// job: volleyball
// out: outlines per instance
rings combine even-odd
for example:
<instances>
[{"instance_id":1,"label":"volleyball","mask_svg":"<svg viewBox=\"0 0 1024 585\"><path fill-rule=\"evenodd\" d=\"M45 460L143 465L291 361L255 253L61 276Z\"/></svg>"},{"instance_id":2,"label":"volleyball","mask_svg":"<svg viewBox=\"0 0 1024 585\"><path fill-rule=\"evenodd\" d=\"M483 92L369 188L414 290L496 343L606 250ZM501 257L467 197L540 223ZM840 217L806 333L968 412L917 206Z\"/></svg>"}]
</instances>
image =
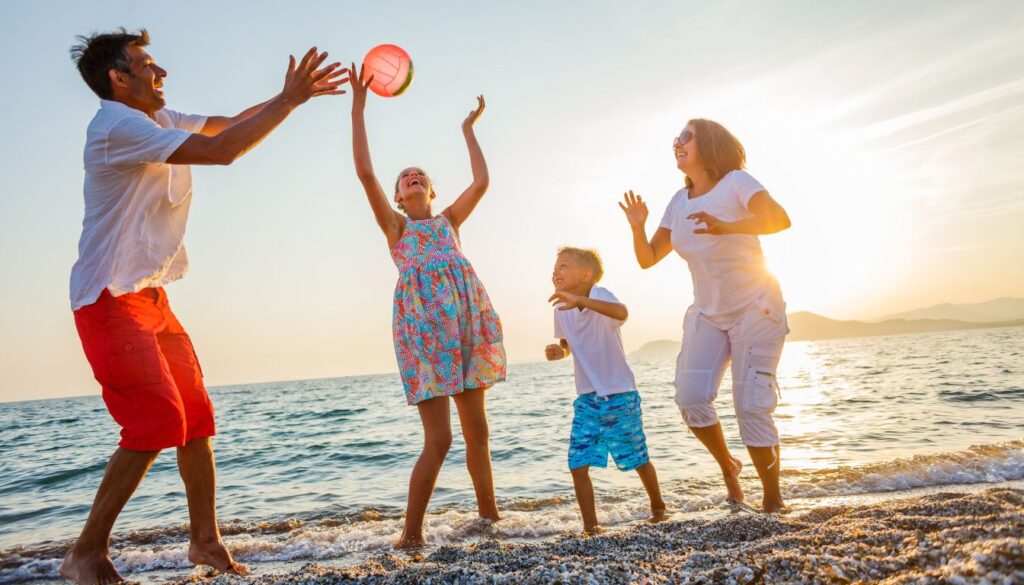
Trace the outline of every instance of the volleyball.
<instances>
[{"instance_id":1,"label":"volleyball","mask_svg":"<svg viewBox=\"0 0 1024 585\"><path fill-rule=\"evenodd\" d=\"M371 49L363 60L364 79L374 78L369 86L370 90L383 97L394 97L400 95L407 90L413 80L413 64L407 52L398 46L390 44L382 44Z\"/></svg>"}]
</instances>

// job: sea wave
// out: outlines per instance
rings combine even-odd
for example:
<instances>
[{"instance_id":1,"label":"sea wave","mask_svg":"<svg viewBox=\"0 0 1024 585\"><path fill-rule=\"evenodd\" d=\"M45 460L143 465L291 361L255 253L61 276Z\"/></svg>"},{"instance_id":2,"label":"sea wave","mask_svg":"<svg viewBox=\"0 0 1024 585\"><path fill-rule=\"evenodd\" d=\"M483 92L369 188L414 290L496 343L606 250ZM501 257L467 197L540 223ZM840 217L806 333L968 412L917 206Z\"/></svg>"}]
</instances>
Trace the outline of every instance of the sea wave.
<instances>
[{"instance_id":1,"label":"sea wave","mask_svg":"<svg viewBox=\"0 0 1024 585\"><path fill-rule=\"evenodd\" d=\"M814 499L902 491L920 488L972 484L989 484L1024 479L1024 440L974 446L964 450L908 457L862 466L806 471L791 470L783 473L784 491L790 499L805 499L800 508L815 507ZM270 521L225 523L221 528L236 559L248 563L341 559L388 549L401 532L403 522L398 510L367 509L326 517L292 518ZM516 541L546 539L571 533L581 528L574 498L568 496L533 499L518 498L503 503L503 519L495 524L478 518L474 510L444 509L428 515L423 529L431 545L465 544L485 538ZM187 527L181 525L120 534L112 544L115 565L124 573L140 573L154 570L187 568ZM57 577L57 568L69 543L48 543L32 547L20 547L0 552L0 583L4 584ZM677 515L720 509L724 499L717 478L701 478L675 486L664 486L668 504ZM622 527L641 521L649 514L643 492L601 494L599 512L602 522L609 527Z\"/></svg>"}]
</instances>

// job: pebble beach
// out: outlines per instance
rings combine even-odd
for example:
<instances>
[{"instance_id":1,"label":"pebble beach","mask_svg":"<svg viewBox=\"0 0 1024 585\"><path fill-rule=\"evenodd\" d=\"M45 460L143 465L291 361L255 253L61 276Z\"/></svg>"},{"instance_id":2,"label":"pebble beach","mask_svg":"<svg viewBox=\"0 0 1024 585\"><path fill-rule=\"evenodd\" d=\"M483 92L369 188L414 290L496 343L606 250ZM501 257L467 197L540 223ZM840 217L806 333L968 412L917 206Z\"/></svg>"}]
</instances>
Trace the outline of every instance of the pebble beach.
<instances>
[{"instance_id":1,"label":"pebble beach","mask_svg":"<svg viewBox=\"0 0 1024 585\"><path fill-rule=\"evenodd\" d=\"M594 536L570 535L548 543L518 544L486 539L468 546L443 546L429 553L410 554L382 553L371 556L356 566L331 568L311 563L294 572L247 577L195 575L178 583L202 581L214 585L249 583L256 585L400 584L423 583L496 584L735 583L979 583L1008 584L1024 582L1024 489L997 487L971 493L940 492L917 497L892 499L869 504L824 506L783 515L737 514L709 520L671 521L655 525L640 525L618 532Z\"/></svg>"}]
</instances>

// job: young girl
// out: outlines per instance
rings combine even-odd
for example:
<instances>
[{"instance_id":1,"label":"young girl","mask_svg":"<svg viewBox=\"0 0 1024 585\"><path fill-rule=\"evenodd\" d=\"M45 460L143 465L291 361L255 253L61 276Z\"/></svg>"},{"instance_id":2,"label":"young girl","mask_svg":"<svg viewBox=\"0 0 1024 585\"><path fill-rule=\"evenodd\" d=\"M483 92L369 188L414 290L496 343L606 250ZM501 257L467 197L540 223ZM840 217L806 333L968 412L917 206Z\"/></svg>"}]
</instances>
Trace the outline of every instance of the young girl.
<instances>
[{"instance_id":1,"label":"young girl","mask_svg":"<svg viewBox=\"0 0 1024 585\"><path fill-rule=\"evenodd\" d=\"M465 441L467 466L475 489L480 517L493 521L499 520L492 481L484 391L506 377L506 362L500 321L481 282L461 250L458 231L489 187L488 170L472 127L485 108L484 96L478 96L478 105L461 124L468 148L473 176L472 184L449 206L435 216L430 204L436 195L425 171L413 166L401 172L395 185L394 201L405 215L394 210L376 177L372 165L363 115L369 83L361 74L352 80L353 149L356 171L400 275L394 292L393 331L396 355L408 404L417 406L424 431L424 446L410 478L405 527L397 548L423 545L422 525L425 511L452 439L448 397L454 397Z\"/></svg>"}]
</instances>

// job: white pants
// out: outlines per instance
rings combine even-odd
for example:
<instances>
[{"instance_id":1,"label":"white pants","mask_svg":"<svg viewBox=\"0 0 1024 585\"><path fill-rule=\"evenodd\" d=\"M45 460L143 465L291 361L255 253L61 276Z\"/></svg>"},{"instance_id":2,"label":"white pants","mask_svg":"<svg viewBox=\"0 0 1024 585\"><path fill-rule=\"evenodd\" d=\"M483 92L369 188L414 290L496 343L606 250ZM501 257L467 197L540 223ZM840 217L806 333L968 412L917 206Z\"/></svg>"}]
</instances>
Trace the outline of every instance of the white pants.
<instances>
[{"instance_id":1,"label":"white pants","mask_svg":"<svg viewBox=\"0 0 1024 585\"><path fill-rule=\"evenodd\" d=\"M778 433L772 418L778 399L776 372L785 337L789 333L785 312L785 305L781 300L762 297L743 309L729 315L712 318L702 314L693 305L686 313L682 346L677 361L675 384L676 392L675 399L686 425L697 428L712 426L720 422L714 404L726 367L732 362L733 402L743 444L752 447L770 447L778 444Z\"/></svg>"}]
</instances>

